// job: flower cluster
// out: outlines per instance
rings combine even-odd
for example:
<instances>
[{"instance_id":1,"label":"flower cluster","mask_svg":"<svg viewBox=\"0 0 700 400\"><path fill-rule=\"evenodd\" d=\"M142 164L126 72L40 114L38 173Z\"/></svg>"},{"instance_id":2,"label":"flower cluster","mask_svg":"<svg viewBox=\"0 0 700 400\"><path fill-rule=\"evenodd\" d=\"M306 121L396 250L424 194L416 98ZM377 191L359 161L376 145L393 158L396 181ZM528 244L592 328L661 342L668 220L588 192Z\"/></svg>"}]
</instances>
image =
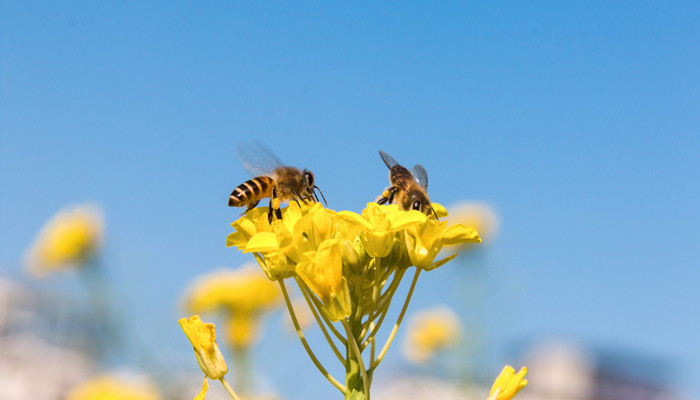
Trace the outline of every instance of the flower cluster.
<instances>
[{"instance_id":1,"label":"flower cluster","mask_svg":"<svg viewBox=\"0 0 700 400\"><path fill-rule=\"evenodd\" d=\"M325 208L319 203L310 204L292 202L283 212L282 219L268 223L267 208L256 208L232 224L235 230L227 238L227 246L234 246L245 253L253 253L264 271L271 280L298 277L323 303L322 310L333 322L347 317L354 311L365 317L372 311L370 305L374 292L383 288L392 275L397 276L411 266L424 270L432 270L452 259L454 255L436 260L443 246L479 242L480 238L473 228L460 225L448 226L446 221L436 221L417 211L400 211L396 205L382 206L370 202L360 215L350 211L338 212ZM439 211L445 209L435 205Z\"/></svg>"},{"instance_id":2,"label":"flower cluster","mask_svg":"<svg viewBox=\"0 0 700 400\"><path fill-rule=\"evenodd\" d=\"M382 360L393 340L404 316L420 272L434 270L454 258L456 254L440 258L439 255L444 246L479 242L480 238L475 229L460 224L448 226L447 221L436 220L418 211L401 211L396 204L385 206L370 202L361 214L349 211L336 211L325 208L319 203L291 202L287 208L282 210L282 218L269 222L266 207L252 209L232 224L235 231L227 236L227 246L237 248L245 253L252 253L269 279L279 283L297 332L308 354L321 373L348 398L363 398L368 394L373 372ZM296 282L332 350L346 369L346 381L344 385L331 376L313 354L299 326L284 283L287 278ZM386 316L393 297L404 275L410 267L416 267L411 285L398 318L380 352L375 354L376 336ZM438 217L448 216L445 209L440 205L432 203ZM370 355L366 364L362 354L368 347ZM342 326L343 334L334 324L339 322ZM338 349L338 342L345 347L345 352Z\"/></svg>"}]
</instances>

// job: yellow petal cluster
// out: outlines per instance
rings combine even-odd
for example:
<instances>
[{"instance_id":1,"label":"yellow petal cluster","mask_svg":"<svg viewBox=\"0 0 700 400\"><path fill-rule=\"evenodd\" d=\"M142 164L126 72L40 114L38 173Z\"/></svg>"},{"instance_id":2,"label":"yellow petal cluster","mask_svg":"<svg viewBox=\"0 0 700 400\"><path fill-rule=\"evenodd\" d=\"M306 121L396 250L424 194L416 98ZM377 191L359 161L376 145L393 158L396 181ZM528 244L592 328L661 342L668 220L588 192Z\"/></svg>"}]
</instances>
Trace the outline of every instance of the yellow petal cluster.
<instances>
[{"instance_id":1,"label":"yellow petal cluster","mask_svg":"<svg viewBox=\"0 0 700 400\"><path fill-rule=\"evenodd\" d=\"M487 400L510 400L523 388L527 385L528 381L524 378L528 371L527 367L522 367L517 374L512 366L506 365L494 382Z\"/></svg>"},{"instance_id":2,"label":"yellow petal cluster","mask_svg":"<svg viewBox=\"0 0 700 400\"><path fill-rule=\"evenodd\" d=\"M282 219L268 223L267 207L254 208L232 224L235 231L227 236L227 246L237 248L245 253L252 253L269 279L274 280L295 277L299 279L312 290L323 304L322 309L331 320L336 321L350 314L352 300L370 300L378 282L380 288L395 271L413 266L427 270L435 269L452 259L455 255L434 261L443 246L464 243L475 243L481 241L475 229L461 225L447 226L447 222L434 220L417 211L402 211L395 205L380 205L370 202L360 214L349 211L336 211L325 208L319 203L303 203L291 202L288 207L282 210ZM443 206L433 204L439 215L446 216Z\"/></svg>"},{"instance_id":3,"label":"yellow petal cluster","mask_svg":"<svg viewBox=\"0 0 700 400\"><path fill-rule=\"evenodd\" d=\"M225 375L228 370L224 359L215 340L215 328L214 324L202 322L198 314L188 318L181 318L178 322L193 346L196 358L202 370L206 376L211 379L218 379Z\"/></svg>"},{"instance_id":4,"label":"yellow petal cluster","mask_svg":"<svg viewBox=\"0 0 700 400\"><path fill-rule=\"evenodd\" d=\"M450 309L443 307L437 307L432 309L424 311L415 315L409 323L403 349L406 358L415 363L422 363L427 361L437 353L454 346L458 342L461 330L459 320L456 314Z\"/></svg>"},{"instance_id":5,"label":"yellow petal cluster","mask_svg":"<svg viewBox=\"0 0 700 400\"><path fill-rule=\"evenodd\" d=\"M260 319L266 312L271 311L282 305L281 295L278 287L267 279L259 270L252 265L248 265L236 270L226 269L212 272L199 277L190 287L187 291L183 301L185 310L189 313L194 314L219 313L226 319L226 339L235 348L248 347L260 337L259 332Z\"/></svg>"},{"instance_id":6,"label":"yellow petal cluster","mask_svg":"<svg viewBox=\"0 0 700 400\"><path fill-rule=\"evenodd\" d=\"M148 382L142 379L135 379L131 377L116 375L102 375L91 379L79 385L71 390L65 399L70 400L160 400L161 398L156 388Z\"/></svg>"},{"instance_id":7,"label":"yellow petal cluster","mask_svg":"<svg viewBox=\"0 0 700 400\"><path fill-rule=\"evenodd\" d=\"M38 276L42 276L54 271L82 267L90 258L94 256L101 246L103 234L103 218L101 210L95 206L84 205L65 209L58 212L41 230L26 256L26 263L29 271Z\"/></svg>"}]
</instances>

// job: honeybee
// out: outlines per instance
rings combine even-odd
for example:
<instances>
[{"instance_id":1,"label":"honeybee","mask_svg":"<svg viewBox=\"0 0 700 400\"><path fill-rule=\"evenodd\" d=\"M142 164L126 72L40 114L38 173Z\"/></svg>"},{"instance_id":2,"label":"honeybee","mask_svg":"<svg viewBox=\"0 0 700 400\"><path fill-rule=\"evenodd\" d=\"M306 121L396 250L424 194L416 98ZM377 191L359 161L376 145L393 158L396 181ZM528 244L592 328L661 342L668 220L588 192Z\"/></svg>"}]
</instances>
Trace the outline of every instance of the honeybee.
<instances>
[{"instance_id":1,"label":"honeybee","mask_svg":"<svg viewBox=\"0 0 700 400\"><path fill-rule=\"evenodd\" d=\"M394 199L401 210L417 210L427 215L434 214L437 220L437 215L432 207L427 193L428 181L427 171L420 164L416 164L411 171L401 165L397 162L388 154L380 150L379 153L382 159L389 169L389 178L392 186L386 188L382 194L377 200L378 204L394 203Z\"/></svg>"},{"instance_id":2,"label":"honeybee","mask_svg":"<svg viewBox=\"0 0 700 400\"><path fill-rule=\"evenodd\" d=\"M284 166L276 155L268 148L260 143L256 143L255 146L238 146L236 152L245 169L257 176L237 186L230 195L228 205L236 207L246 206L244 213L254 208L264 198L270 198L268 216L268 221L272 223L273 215L279 219L282 218L280 207L281 202L291 200L302 201L309 200L313 202L320 201L314 190L318 190L325 203L325 198L320 189L316 186L313 173L306 169L301 170L291 166Z\"/></svg>"}]
</instances>

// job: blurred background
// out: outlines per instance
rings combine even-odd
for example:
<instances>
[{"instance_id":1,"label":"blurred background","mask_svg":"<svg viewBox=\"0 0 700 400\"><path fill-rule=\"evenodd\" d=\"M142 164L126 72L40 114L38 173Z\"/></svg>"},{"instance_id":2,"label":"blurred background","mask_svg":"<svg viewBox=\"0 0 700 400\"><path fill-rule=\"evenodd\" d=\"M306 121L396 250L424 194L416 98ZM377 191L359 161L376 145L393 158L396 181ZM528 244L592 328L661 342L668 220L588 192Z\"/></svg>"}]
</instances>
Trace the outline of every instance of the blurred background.
<instances>
[{"instance_id":1,"label":"blurred background","mask_svg":"<svg viewBox=\"0 0 700 400\"><path fill-rule=\"evenodd\" d=\"M241 210L225 206L232 189L250 177L234 154L236 143L263 141L287 164L312 169L331 209L360 211L388 185L388 171L376 152L381 148L406 166L422 163L430 176L430 199L477 222L485 232L483 245L464 249L458 259L422 277L409 310L408 320L438 306L456 326L449 351L425 357L406 353L409 328L404 329L375 378L376 398L424 398L420 390L446 390L439 398L482 398L504 364L528 365L530 385L518 396L535 399L700 399L699 239L700 213L700 5L696 2L442 2L323 3L186 2L0 2L0 386L0 399L65 398L76 386L100 374L118 376L164 398L192 398L201 386L201 374L177 319L189 314L184 300L199 277L223 268L237 269L253 259L224 245ZM310 363L281 309L269 309L245 360L254 392L276 399L323 399L338 395ZM59 213L86 206L95 222L96 240L89 259L81 257L78 268L42 274L32 268L32 247L46 224ZM222 390L212 385L210 398L221 398ZM317 350L322 357L329 355L321 338ZM312 346L321 333L309 331Z\"/></svg>"}]
</instances>

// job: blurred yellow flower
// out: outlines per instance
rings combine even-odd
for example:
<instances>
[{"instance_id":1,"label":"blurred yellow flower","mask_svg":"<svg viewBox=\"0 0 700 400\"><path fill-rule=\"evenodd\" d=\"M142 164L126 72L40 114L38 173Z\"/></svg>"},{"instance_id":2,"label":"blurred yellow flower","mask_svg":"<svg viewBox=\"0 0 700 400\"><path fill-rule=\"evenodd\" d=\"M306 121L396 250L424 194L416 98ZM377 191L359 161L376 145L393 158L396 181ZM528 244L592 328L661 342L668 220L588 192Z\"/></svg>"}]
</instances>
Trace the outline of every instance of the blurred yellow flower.
<instances>
[{"instance_id":1,"label":"blurred yellow flower","mask_svg":"<svg viewBox=\"0 0 700 400\"><path fill-rule=\"evenodd\" d=\"M409 321L406 338L404 342L403 351L405 357L409 360L416 363L422 363L427 361L432 358L435 354L455 346L459 340L461 330L459 320L456 314L451 310L445 307L437 307L417 314Z\"/></svg>"},{"instance_id":2,"label":"blurred yellow flower","mask_svg":"<svg viewBox=\"0 0 700 400\"><path fill-rule=\"evenodd\" d=\"M79 385L71 390L65 399L70 400L160 400L161 398L157 390L153 385L141 378L134 378L125 376L113 375L103 375L91 379Z\"/></svg>"},{"instance_id":3,"label":"blurred yellow flower","mask_svg":"<svg viewBox=\"0 0 700 400\"><path fill-rule=\"evenodd\" d=\"M523 388L527 385L528 381L524 378L528 371L527 367L522 367L517 374L512 366L506 365L494 382L487 400L510 400Z\"/></svg>"},{"instance_id":4,"label":"blurred yellow flower","mask_svg":"<svg viewBox=\"0 0 700 400\"><path fill-rule=\"evenodd\" d=\"M248 265L236 270L226 269L209 273L198 278L187 291L183 301L185 310L189 313L200 314L220 312L226 320L226 337L229 343L235 348L250 346L259 337L258 332L259 321L263 314L283 305L279 288L267 279L258 269L251 265Z\"/></svg>"},{"instance_id":5,"label":"blurred yellow flower","mask_svg":"<svg viewBox=\"0 0 700 400\"><path fill-rule=\"evenodd\" d=\"M29 271L38 276L42 276L57 270L65 270L82 267L100 248L103 237L103 217L102 212L98 207L83 205L59 211L41 230L26 256L26 264Z\"/></svg>"},{"instance_id":6,"label":"blurred yellow flower","mask_svg":"<svg viewBox=\"0 0 700 400\"><path fill-rule=\"evenodd\" d=\"M281 304L281 297L278 287L272 283L252 265L248 264L238 269L223 269L200 276L188 289L184 298L184 308L190 313L205 313L219 311L227 311L235 313L259 313L276 308Z\"/></svg>"},{"instance_id":7,"label":"blurred yellow flower","mask_svg":"<svg viewBox=\"0 0 700 400\"><path fill-rule=\"evenodd\" d=\"M489 243L494 241L499 231L500 223L498 215L494 209L489 204L478 202L460 202L450 207L451 222L473 227L478 231L481 237L485 242Z\"/></svg>"},{"instance_id":8,"label":"blurred yellow flower","mask_svg":"<svg viewBox=\"0 0 700 400\"><path fill-rule=\"evenodd\" d=\"M193 346L194 352L201 369L208 378L213 379L218 379L225 375L228 370L224 359L215 341L215 326L211 323L203 323L198 314L188 318L182 318L178 321L181 327Z\"/></svg>"}]
</instances>

